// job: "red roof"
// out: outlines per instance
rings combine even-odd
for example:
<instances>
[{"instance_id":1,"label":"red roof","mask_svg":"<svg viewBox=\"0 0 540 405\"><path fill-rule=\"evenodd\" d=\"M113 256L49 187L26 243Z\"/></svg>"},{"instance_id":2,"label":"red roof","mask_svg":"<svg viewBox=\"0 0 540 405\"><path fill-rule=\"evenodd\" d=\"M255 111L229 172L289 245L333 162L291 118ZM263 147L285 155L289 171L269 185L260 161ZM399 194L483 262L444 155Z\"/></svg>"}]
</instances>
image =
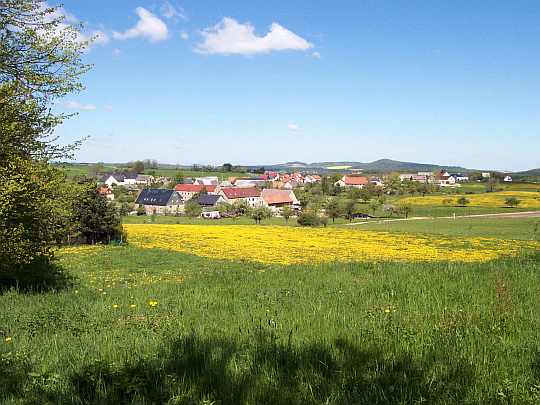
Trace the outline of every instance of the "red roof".
<instances>
[{"instance_id":1,"label":"red roof","mask_svg":"<svg viewBox=\"0 0 540 405\"><path fill-rule=\"evenodd\" d=\"M277 204L293 203L294 201L291 195L291 191L286 190L270 189L264 189L261 194L261 195L264 200L268 205Z\"/></svg>"},{"instance_id":2,"label":"red roof","mask_svg":"<svg viewBox=\"0 0 540 405\"><path fill-rule=\"evenodd\" d=\"M202 191L204 188L208 192L214 192L217 186L215 185L207 185L187 184L180 184L176 185L175 190L179 192L189 192L198 193Z\"/></svg>"},{"instance_id":3,"label":"red roof","mask_svg":"<svg viewBox=\"0 0 540 405\"><path fill-rule=\"evenodd\" d=\"M246 198L251 197L261 197L261 192L258 188L250 187L239 187L237 188L222 188L221 190L228 199Z\"/></svg>"},{"instance_id":4,"label":"red roof","mask_svg":"<svg viewBox=\"0 0 540 405\"><path fill-rule=\"evenodd\" d=\"M99 191L99 194L103 195L112 194L112 190L107 187L100 187L98 191Z\"/></svg>"},{"instance_id":5,"label":"red roof","mask_svg":"<svg viewBox=\"0 0 540 405\"><path fill-rule=\"evenodd\" d=\"M343 181L344 181L346 185L367 185L369 182L367 178L366 177L356 176L344 176Z\"/></svg>"}]
</instances>

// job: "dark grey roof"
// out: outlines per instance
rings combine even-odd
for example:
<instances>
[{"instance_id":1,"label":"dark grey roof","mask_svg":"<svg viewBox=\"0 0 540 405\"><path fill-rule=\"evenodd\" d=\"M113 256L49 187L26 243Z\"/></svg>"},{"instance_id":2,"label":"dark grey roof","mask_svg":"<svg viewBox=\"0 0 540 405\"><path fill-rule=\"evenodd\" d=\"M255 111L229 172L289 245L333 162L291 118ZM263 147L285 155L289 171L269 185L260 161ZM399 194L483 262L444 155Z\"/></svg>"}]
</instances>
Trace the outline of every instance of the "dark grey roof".
<instances>
[{"instance_id":1,"label":"dark grey roof","mask_svg":"<svg viewBox=\"0 0 540 405\"><path fill-rule=\"evenodd\" d=\"M136 201L137 204L145 205L149 205L166 206L174 195L177 194L175 190L165 189L143 189L139 195ZM179 201L181 197L178 195Z\"/></svg>"},{"instance_id":2,"label":"dark grey roof","mask_svg":"<svg viewBox=\"0 0 540 405\"><path fill-rule=\"evenodd\" d=\"M200 194L198 197L198 203L202 206L213 206L216 204L220 197L219 195L205 194Z\"/></svg>"}]
</instances>

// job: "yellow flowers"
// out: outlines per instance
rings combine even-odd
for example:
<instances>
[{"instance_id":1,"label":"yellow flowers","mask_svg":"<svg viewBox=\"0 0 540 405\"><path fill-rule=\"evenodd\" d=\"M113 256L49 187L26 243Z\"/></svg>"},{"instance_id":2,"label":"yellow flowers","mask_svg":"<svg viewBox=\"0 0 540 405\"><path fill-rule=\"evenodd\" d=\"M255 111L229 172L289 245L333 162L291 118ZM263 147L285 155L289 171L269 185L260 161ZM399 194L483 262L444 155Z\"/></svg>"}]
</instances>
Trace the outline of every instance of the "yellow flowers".
<instances>
[{"instance_id":1,"label":"yellow flowers","mask_svg":"<svg viewBox=\"0 0 540 405\"><path fill-rule=\"evenodd\" d=\"M133 308L131 309L136 308L136 304L131 304L130 303L129 308Z\"/></svg>"},{"instance_id":2,"label":"yellow flowers","mask_svg":"<svg viewBox=\"0 0 540 405\"><path fill-rule=\"evenodd\" d=\"M271 226L259 227L247 225L167 225L131 224L126 226L131 244L143 248L155 248L176 251L214 259L282 264L286 265L308 263L378 261L421 261L482 262L492 260L504 255L516 255L522 248L540 249L540 242L504 241L492 238L450 238L331 228L309 229L304 228Z\"/></svg>"},{"instance_id":3,"label":"yellow flowers","mask_svg":"<svg viewBox=\"0 0 540 405\"><path fill-rule=\"evenodd\" d=\"M505 200L510 197L514 197L520 200L519 208L540 208L540 193L536 192L518 191L506 191L490 193L464 195L470 202L467 206L501 207L505 207ZM435 196L415 197L402 198L399 203L421 206L439 206L444 205L443 201L449 199L455 204L460 195L453 196L443 195L439 195Z\"/></svg>"},{"instance_id":4,"label":"yellow flowers","mask_svg":"<svg viewBox=\"0 0 540 405\"><path fill-rule=\"evenodd\" d=\"M156 307L158 304L158 302L154 300L150 300L149 302L148 300L148 305L151 307Z\"/></svg>"},{"instance_id":5,"label":"yellow flowers","mask_svg":"<svg viewBox=\"0 0 540 405\"><path fill-rule=\"evenodd\" d=\"M117 309L119 306L117 304L113 304L112 307L112 308Z\"/></svg>"},{"instance_id":6,"label":"yellow flowers","mask_svg":"<svg viewBox=\"0 0 540 405\"><path fill-rule=\"evenodd\" d=\"M8 336L7 335L4 339L5 342L10 342L12 341L12 337Z\"/></svg>"}]
</instances>

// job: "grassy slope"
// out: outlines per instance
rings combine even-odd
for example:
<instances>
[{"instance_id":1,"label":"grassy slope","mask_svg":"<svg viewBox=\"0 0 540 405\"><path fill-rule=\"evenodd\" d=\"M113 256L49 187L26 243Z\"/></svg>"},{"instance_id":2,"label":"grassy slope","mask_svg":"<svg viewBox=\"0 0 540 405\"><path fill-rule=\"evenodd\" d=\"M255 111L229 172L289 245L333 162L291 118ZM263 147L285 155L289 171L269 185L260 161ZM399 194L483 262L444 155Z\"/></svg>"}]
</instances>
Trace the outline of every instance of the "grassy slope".
<instances>
[{"instance_id":1,"label":"grassy slope","mask_svg":"<svg viewBox=\"0 0 540 405\"><path fill-rule=\"evenodd\" d=\"M417 220L383 223L374 223L356 226L351 229L397 232L414 233L436 234L456 236L468 236L491 237L506 239L540 240L540 218L458 218L454 220L450 219Z\"/></svg>"},{"instance_id":2,"label":"grassy slope","mask_svg":"<svg viewBox=\"0 0 540 405\"><path fill-rule=\"evenodd\" d=\"M74 288L35 295L13 291L0 295L0 334L12 336L11 342L0 341L0 402L5 403L140 403L294 403L411 403L423 400L429 403L534 403L540 400L538 381L540 370L540 311L537 303L540 292L540 256L473 265L441 264L370 264L285 267L212 261L178 253L110 247L93 254L66 255L60 263L74 278ZM148 300L157 300L157 307L149 307Z\"/></svg>"}]
</instances>

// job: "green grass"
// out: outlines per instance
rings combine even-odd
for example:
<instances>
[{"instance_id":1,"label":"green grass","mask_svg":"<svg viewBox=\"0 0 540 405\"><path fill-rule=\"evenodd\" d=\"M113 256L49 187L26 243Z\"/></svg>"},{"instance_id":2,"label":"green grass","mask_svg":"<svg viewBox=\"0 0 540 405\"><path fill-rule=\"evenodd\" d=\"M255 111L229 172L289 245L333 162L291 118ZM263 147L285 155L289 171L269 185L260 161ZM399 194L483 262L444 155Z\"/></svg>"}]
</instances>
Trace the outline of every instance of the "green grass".
<instances>
[{"instance_id":1,"label":"green grass","mask_svg":"<svg viewBox=\"0 0 540 405\"><path fill-rule=\"evenodd\" d=\"M482 264L434 263L331 264L285 267L211 260L159 250L142 250L132 247L104 247L95 253L65 255L58 264L70 277L72 287L32 294L26 284L0 294L0 403L151 404L264 404L389 404L538 403L540 399L540 256L526 256ZM148 305L150 299L158 302L154 308Z\"/></svg>"},{"instance_id":2,"label":"green grass","mask_svg":"<svg viewBox=\"0 0 540 405\"><path fill-rule=\"evenodd\" d=\"M353 227L353 229L411 233L436 234L455 236L493 237L503 239L540 240L540 218L467 218L447 219L438 218L440 219L402 221L382 223L372 223Z\"/></svg>"}]
</instances>

